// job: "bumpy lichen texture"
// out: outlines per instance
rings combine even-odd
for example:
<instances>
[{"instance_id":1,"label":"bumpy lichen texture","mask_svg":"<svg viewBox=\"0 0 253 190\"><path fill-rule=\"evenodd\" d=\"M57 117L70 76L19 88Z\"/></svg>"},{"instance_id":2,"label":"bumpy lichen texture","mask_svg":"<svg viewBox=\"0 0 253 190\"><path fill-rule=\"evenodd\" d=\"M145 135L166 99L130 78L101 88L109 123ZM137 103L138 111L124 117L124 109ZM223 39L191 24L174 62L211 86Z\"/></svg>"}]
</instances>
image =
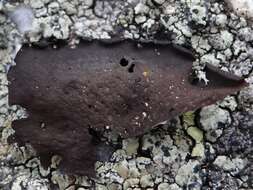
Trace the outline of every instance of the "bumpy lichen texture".
<instances>
[{"instance_id":1,"label":"bumpy lichen texture","mask_svg":"<svg viewBox=\"0 0 253 190\"><path fill-rule=\"evenodd\" d=\"M8 107L7 84L6 73L10 65L14 64L13 60L23 38L16 29L14 24L7 18L5 12L10 11L16 7L15 1L0 1L0 49L1 71L0 75L1 83L0 119L2 135L0 147L1 170L0 185L2 189L15 189L23 187L27 189L124 189L132 188L167 189L213 189L217 188L230 189L252 189L252 128L253 116L252 85L253 81L252 68L252 29L250 21L251 15L242 15L241 9L237 10L224 2L212 0L176 0L159 0L113 1L89 0L85 1L75 0L71 1L25 0L25 4L30 5L34 11L35 19L32 31L26 37L29 41L36 42L40 39L51 36L61 39L67 39L72 46L79 42L77 37L88 38L109 38L121 33L125 38L141 39L139 38L166 40L175 44L183 45L193 50L197 58L194 65L199 78L206 80L205 74L202 70L205 64L208 63L233 72L239 75L247 77L251 85L236 95L230 96L218 104L190 114L194 122L189 122L189 114L174 120L169 125L161 126L158 130L137 139L118 140L117 134L105 130L103 134L104 139L113 143L124 145L113 154L109 163L96 163L96 170L98 178L96 181L80 176L68 176L61 173L56 168L60 160L57 156L53 157L51 167L47 170L41 168L39 160L29 145L22 148L7 144L6 138L14 132L10 126L11 120L24 117L26 113L16 106ZM209 113L214 113L219 117L209 118Z\"/></svg>"}]
</instances>

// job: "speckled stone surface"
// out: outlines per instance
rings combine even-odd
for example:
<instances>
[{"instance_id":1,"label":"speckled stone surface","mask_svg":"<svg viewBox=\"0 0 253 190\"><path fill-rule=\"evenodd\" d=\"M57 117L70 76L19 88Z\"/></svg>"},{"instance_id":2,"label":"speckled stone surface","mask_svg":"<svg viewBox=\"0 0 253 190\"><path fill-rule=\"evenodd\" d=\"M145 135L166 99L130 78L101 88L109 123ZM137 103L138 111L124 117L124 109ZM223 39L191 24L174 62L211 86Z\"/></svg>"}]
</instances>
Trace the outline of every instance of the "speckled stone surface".
<instances>
[{"instance_id":1,"label":"speckled stone surface","mask_svg":"<svg viewBox=\"0 0 253 190\"><path fill-rule=\"evenodd\" d=\"M26 23L25 28L17 23L19 19L14 18L20 1L6 1L0 0L0 129L1 133L0 150L0 189L9 190L23 189L34 190L64 189L69 190L80 189L116 189L202 189L225 189L229 190L246 189L253 189L253 150L252 146L253 136L253 47L252 11L250 6L238 6L238 0L228 0L224 2L213 0L177 0L130 0L126 1L78 0L69 1L65 0L24 0L25 7L31 7L34 15L33 24ZM195 112L188 112L155 130L135 139L119 139L118 135L108 130L103 131L103 139L119 146L108 163L96 162L96 169L97 179L90 179L84 176L70 176L56 168L62 158L54 156L48 169L42 168L39 159L31 146L19 147L15 144L7 144L7 137L14 133L11 127L11 121L20 118L26 117L26 112L18 106L9 106L6 74L10 66L15 64L13 60L23 41L37 42L42 39L50 37L67 40L71 46L75 46L81 38L112 38L119 35L125 38L167 41L193 50L196 58L193 67L200 80L208 81L203 70L205 64L210 64L232 72L238 75L246 77L250 85L237 94L231 95L216 104L201 109ZM30 13L20 13L24 16ZM246 5L248 0L243 0Z\"/></svg>"}]
</instances>

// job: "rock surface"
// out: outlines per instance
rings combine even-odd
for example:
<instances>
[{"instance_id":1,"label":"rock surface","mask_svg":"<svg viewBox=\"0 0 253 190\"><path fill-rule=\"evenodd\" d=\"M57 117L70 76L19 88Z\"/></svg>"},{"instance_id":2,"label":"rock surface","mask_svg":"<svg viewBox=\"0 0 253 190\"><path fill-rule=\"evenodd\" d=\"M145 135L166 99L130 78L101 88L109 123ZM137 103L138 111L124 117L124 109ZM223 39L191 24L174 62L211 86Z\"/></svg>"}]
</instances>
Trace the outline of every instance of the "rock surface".
<instances>
[{"instance_id":1,"label":"rock surface","mask_svg":"<svg viewBox=\"0 0 253 190\"><path fill-rule=\"evenodd\" d=\"M141 176L151 174L154 182L154 189L197 189L201 184L201 189L216 189L220 188L232 190L243 189L253 189L252 182L252 138L253 115L252 86L253 79L252 70L252 25L250 19L252 15L236 9L231 9L231 5L217 0L194 0L190 1L180 0L167 0L160 4L155 1L145 0L112 1L76 0L23 0L12 0L8 1L0 1L0 93L0 129L1 133L0 154L1 167L0 188L5 190L14 189L83 189L123 189L123 182L134 179L140 180ZM102 136L104 140L116 145L117 149L110 160L104 163L96 162L96 168L97 180L91 179L84 176L70 176L56 168L61 160L57 155L53 157L49 168L45 170L37 160L39 159L33 149L28 145L20 147L14 144L10 144L5 140L14 132L10 126L12 120L27 117L25 111L19 106L8 106L7 72L11 65L15 65L14 59L23 41L37 42L46 37L55 37L61 39L66 39L73 48L79 43L79 38L112 38L117 34L123 34L123 38L161 40L183 45L193 50L196 59L193 65L198 78L207 82L206 76L203 69L207 63L220 67L222 70L229 71L241 76L247 77L250 83L249 87L217 104L218 108L229 112L231 123L225 125L219 138L212 142L206 139L206 132L200 124L201 117L198 111L191 115L190 121L183 116L174 119L168 125L164 125L137 140L138 144L131 146L138 147L137 153L130 156L126 153L128 148L122 146L122 140L114 133L109 130L105 130ZM24 36L18 32L6 13L20 6L20 2L32 7L35 18L32 30ZM213 37L222 35L231 33L234 38L226 38L226 44L231 44L230 40L233 40L232 45L224 49L216 49L211 44ZM187 133L188 127L196 127L203 132L203 140L199 143ZM187 173L192 177L181 186L175 182L176 175L183 176L181 167L188 168ZM197 144L203 144L205 155L192 157L193 149ZM219 156L225 156L225 160L233 169L225 171L220 162ZM140 2L148 11L135 14L135 8ZM145 22L137 24L135 20L135 16L146 16ZM229 0L236 2L245 10L250 8L237 0ZM201 163L192 170L188 163L195 163L194 161ZM115 171L116 165L120 163L120 169ZM242 163L244 167L237 167L237 163ZM134 188L141 189L140 182ZM217 123L212 120L210 124Z\"/></svg>"}]
</instances>

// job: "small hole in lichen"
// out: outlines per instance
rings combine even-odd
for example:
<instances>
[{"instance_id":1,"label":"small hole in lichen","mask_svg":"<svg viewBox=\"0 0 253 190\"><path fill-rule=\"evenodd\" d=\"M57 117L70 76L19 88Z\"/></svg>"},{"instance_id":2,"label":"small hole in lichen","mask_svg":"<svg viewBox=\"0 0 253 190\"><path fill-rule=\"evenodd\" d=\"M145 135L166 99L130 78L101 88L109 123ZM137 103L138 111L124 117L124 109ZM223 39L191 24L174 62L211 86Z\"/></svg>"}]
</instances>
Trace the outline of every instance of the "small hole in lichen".
<instances>
[{"instance_id":1,"label":"small hole in lichen","mask_svg":"<svg viewBox=\"0 0 253 190\"><path fill-rule=\"evenodd\" d=\"M128 71L129 73L133 73L134 71L135 64L131 64L131 65L128 69Z\"/></svg>"},{"instance_id":2,"label":"small hole in lichen","mask_svg":"<svg viewBox=\"0 0 253 190\"><path fill-rule=\"evenodd\" d=\"M120 65L124 67L128 65L129 61L125 58L122 58L120 61Z\"/></svg>"}]
</instances>

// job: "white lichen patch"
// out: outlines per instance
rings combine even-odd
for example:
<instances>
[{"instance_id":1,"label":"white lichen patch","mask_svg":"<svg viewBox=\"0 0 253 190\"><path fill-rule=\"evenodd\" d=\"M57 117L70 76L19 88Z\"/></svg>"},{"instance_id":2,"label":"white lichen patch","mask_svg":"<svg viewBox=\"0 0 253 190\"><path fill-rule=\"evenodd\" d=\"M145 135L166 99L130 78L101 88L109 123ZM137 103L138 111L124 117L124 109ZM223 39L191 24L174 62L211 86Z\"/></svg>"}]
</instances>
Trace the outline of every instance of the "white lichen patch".
<instances>
[{"instance_id":1,"label":"white lichen patch","mask_svg":"<svg viewBox=\"0 0 253 190\"><path fill-rule=\"evenodd\" d=\"M198 173L193 171L195 170L195 169L200 163L197 161L191 161L191 159L188 163L179 168L178 172L175 178L177 184L181 186L183 186L189 184L194 183L194 188L196 189L200 189L202 182Z\"/></svg>"},{"instance_id":2,"label":"white lichen patch","mask_svg":"<svg viewBox=\"0 0 253 190\"><path fill-rule=\"evenodd\" d=\"M218 156L215 160L213 164L214 164L226 171L229 172L233 173L233 175L235 175L239 172L246 166L247 162L244 160L240 158L237 158L231 159L225 156Z\"/></svg>"},{"instance_id":3,"label":"white lichen patch","mask_svg":"<svg viewBox=\"0 0 253 190\"><path fill-rule=\"evenodd\" d=\"M251 19L253 18L253 7L252 2L253 4L252 0L226 0L227 3L231 5L231 6L234 10L234 11L243 16L245 16Z\"/></svg>"},{"instance_id":4,"label":"white lichen patch","mask_svg":"<svg viewBox=\"0 0 253 190\"><path fill-rule=\"evenodd\" d=\"M224 98L225 99L221 101L219 105L222 107L227 108L232 111L235 111L238 105L234 96L228 96Z\"/></svg>"},{"instance_id":5,"label":"white lichen patch","mask_svg":"<svg viewBox=\"0 0 253 190\"><path fill-rule=\"evenodd\" d=\"M231 118L229 112L226 110L222 109L217 105L212 105L203 108L200 113L200 118L201 116L200 122L202 126L206 133L206 138L212 142L215 142L219 136L220 137L222 135L223 129L231 123Z\"/></svg>"},{"instance_id":6,"label":"white lichen patch","mask_svg":"<svg viewBox=\"0 0 253 190\"><path fill-rule=\"evenodd\" d=\"M152 188L154 185L153 179L151 175L149 174L141 176L140 180L140 184L142 188Z\"/></svg>"},{"instance_id":7,"label":"white lichen patch","mask_svg":"<svg viewBox=\"0 0 253 190\"><path fill-rule=\"evenodd\" d=\"M34 18L33 12L31 8L27 6L21 6L14 9L14 10L9 13L9 16L12 20L17 26L18 30L23 34L32 30L32 26Z\"/></svg>"},{"instance_id":8,"label":"white lichen patch","mask_svg":"<svg viewBox=\"0 0 253 190\"><path fill-rule=\"evenodd\" d=\"M224 50L228 48L232 45L233 40L233 36L230 32L226 31L221 31L221 32L217 34L211 35L209 41L210 45L214 48L218 50Z\"/></svg>"},{"instance_id":9,"label":"white lichen patch","mask_svg":"<svg viewBox=\"0 0 253 190\"><path fill-rule=\"evenodd\" d=\"M40 190L49 190L49 185L47 180L39 179L35 179L30 177L29 171L28 170L26 175L24 175L18 176L13 182L12 189L10 190L22 190L22 188L26 188L28 190L35 190L33 189Z\"/></svg>"},{"instance_id":10,"label":"white lichen patch","mask_svg":"<svg viewBox=\"0 0 253 190\"><path fill-rule=\"evenodd\" d=\"M160 185L159 183L158 190L180 190L183 188L181 188L176 184L171 184L171 185L168 183L161 183Z\"/></svg>"}]
</instances>

